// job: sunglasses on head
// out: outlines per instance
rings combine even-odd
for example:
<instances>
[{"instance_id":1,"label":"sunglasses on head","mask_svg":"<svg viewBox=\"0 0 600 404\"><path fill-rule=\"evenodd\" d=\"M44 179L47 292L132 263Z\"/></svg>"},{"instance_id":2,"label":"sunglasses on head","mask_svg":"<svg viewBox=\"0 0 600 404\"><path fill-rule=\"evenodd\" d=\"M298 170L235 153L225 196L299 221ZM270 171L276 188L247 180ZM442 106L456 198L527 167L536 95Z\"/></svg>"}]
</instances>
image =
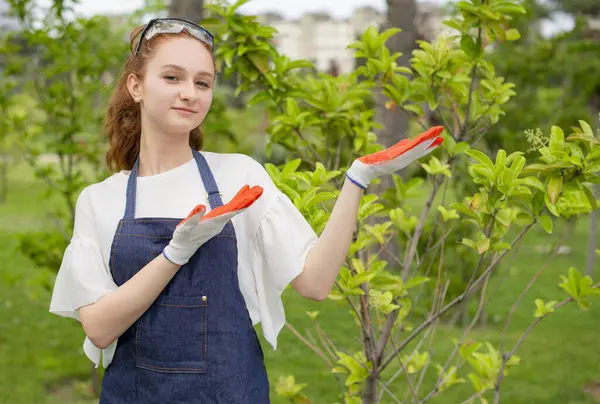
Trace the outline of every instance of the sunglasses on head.
<instances>
[{"instance_id":1,"label":"sunglasses on head","mask_svg":"<svg viewBox=\"0 0 600 404\"><path fill-rule=\"evenodd\" d=\"M142 31L134 53L137 56L141 48L142 41L145 39L147 41L159 34L177 34L186 31L191 35L202 42L210 46L211 52L214 45L214 36L204 28L193 22L184 19L167 17L169 18L158 18L150 20L146 25Z\"/></svg>"}]
</instances>

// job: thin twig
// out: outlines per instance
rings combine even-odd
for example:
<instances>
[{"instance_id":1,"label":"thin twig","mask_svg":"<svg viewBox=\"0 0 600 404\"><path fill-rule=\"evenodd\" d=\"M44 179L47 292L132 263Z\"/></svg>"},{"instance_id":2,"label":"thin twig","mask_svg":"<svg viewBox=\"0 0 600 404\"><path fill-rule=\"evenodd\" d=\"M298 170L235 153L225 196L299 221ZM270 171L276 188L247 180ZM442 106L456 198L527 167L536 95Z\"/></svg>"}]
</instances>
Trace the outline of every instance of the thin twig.
<instances>
[{"instance_id":1,"label":"thin twig","mask_svg":"<svg viewBox=\"0 0 600 404\"><path fill-rule=\"evenodd\" d=\"M330 338L327 336L325 332L319 324L315 319L313 322L318 337L325 351L331 358L335 358L336 357L335 350L331 350L331 345L330 347L331 342Z\"/></svg>"},{"instance_id":2,"label":"thin twig","mask_svg":"<svg viewBox=\"0 0 600 404\"><path fill-rule=\"evenodd\" d=\"M426 339L430 330L427 330L426 334L424 336L417 344L417 345L411 354L411 355L408 356L407 361L410 362L414 356L420 349L423 343ZM401 373L403 373L403 369L401 368L394 373L390 379L385 382L386 386L388 386L392 384ZM392 343L392 345L395 349L395 344L392 337L390 340ZM409 392L411 391L407 391L406 396L411 393ZM380 395L380 400L384 396ZM405 396L405 400L407 399Z\"/></svg>"},{"instance_id":3,"label":"thin twig","mask_svg":"<svg viewBox=\"0 0 600 404\"><path fill-rule=\"evenodd\" d=\"M378 381L379 385L383 388L385 392L387 392L394 401L398 404L403 404L394 394L394 393L389 390L385 384L381 382L382 381L378 379Z\"/></svg>"},{"instance_id":4,"label":"thin twig","mask_svg":"<svg viewBox=\"0 0 600 404\"><path fill-rule=\"evenodd\" d=\"M505 339L509 324L516 309L521 302L529 291L537 279L538 279L557 253L560 246L564 241L569 233L570 227L571 226L567 226L564 231L560 239L550 255L538 271L532 278L528 284L512 306L510 311L505 322L501 336L500 349L501 354L504 355L504 349Z\"/></svg>"},{"instance_id":5,"label":"thin twig","mask_svg":"<svg viewBox=\"0 0 600 404\"><path fill-rule=\"evenodd\" d=\"M418 396L416 391L410 379L410 376L407 369L402 360L400 355L398 355L398 362L399 362L404 373L406 377L407 383L414 398L418 400ZM394 344L393 338L389 338L393 348L396 349L395 342Z\"/></svg>"},{"instance_id":6,"label":"thin twig","mask_svg":"<svg viewBox=\"0 0 600 404\"><path fill-rule=\"evenodd\" d=\"M481 293L478 309L473 319L465 331L446 362L443 369L432 390L420 403L424 403L437 395L441 386L446 382L449 376L446 373L452 361L467 337L471 332L478 320L485 306L484 301L487 289L492 272L490 271L485 276L484 284Z\"/></svg>"},{"instance_id":7,"label":"thin twig","mask_svg":"<svg viewBox=\"0 0 600 404\"><path fill-rule=\"evenodd\" d=\"M439 289L441 285L441 275L443 270L444 264L445 241L445 237L443 235L443 239L438 268L438 272L436 282L436 286L435 293L430 314L430 317L437 309L438 311L439 307L444 298L440 296L440 301L437 300ZM417 387L417 391L420 391L421 386L425 377L426 371L428 370L430 362L428 362L424 367L421 373ZM433 352L433 343L435 335L437 328L437 322L429 328L432 330L430 339L429 352ZM443 222L442 227L442 235L444 231L446 226L445 222ZM445 186L444 195L446 192L446 188ZM447 292L447 288L445 288L445 292ZM418 402L418 397L415 401Z\"/></svg>"},{"instance_id":8,"label":"thin twig","mask_svg":"<svg viewBox=\"0 0 600 404\"><path fill-rule=\"evenodd\" d=\"M466 400L465 400L460 404L472 404L474 401L475 400L483 396L488 390L483 390L477 393L476 393Z\"/></svg>"},{"instance_id":9,"label":"thin twig","mask_svg":"<svg viewBox=\"0 0 600 404\"><path fill-rule=\"evenodd\" d=\"M445 178L445 176L440 175L435 178L433 188L429 197L423 209L414 233L412 237L409 241L410 246L404 260L402 277L405 282L409 271L410 265L414 257L420 237L425 225L427 215L439 190L441 185Z\"/></svg>"},{"instance_id":10,"label":"thin twig","mask_svg":"<svg viewBox=\"0 0 600 404\"><path fill-rule=\"evenodd\" d=\"M318 346L314 345L298 332L290 323L286 323L287 328L295 334L297 338L298 338L306 345L311 349L331 368L333 367L333 365L326 356L319 348Z\"/></svg>"}]
</instances>

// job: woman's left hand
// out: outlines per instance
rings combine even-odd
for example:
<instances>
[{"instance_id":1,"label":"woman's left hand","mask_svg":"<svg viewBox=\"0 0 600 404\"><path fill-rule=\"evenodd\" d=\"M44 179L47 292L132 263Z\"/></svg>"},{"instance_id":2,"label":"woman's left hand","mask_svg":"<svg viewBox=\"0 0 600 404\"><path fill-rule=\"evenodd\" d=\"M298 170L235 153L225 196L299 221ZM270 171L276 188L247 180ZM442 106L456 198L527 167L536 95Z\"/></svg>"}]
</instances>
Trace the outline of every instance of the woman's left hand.
<instances>
[{"instance_id":1,"label":"woman's left hand","mask_svg":"<svg viewBox=\"0 0 600 404\"><path fill-rule=\"evenodd\" d=\"M388 149L361 157L354 161L346 174L349 179L361 188L366 189L371 181L376 178L383 175L391 174L404 168L414 161L428 154L435 149L444 141L440 134L445 128L441 126L435 126L413 139L404 139Z\"/></svg>"}]
</instances>

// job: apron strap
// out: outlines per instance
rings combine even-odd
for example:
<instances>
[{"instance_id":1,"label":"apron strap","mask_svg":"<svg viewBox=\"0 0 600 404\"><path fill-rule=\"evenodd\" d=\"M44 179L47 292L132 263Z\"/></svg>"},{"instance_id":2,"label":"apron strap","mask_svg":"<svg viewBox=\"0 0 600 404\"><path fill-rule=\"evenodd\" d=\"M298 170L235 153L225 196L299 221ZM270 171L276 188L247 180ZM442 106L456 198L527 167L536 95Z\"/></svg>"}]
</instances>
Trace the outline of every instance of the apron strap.
<instances>
[{"instance_id":1,"label":"apron strap","mask_svg":"<svg viewBox=\"0 0 600 404\"><path fill-rule=\"evenodd\" d=\"M202 154L197 151L192 149L193 155L198 167L201 178L206 190L211 209L214 209L223 205L219 190L211 170L206 160ZM136 195L136 191L139 161L139 156L135 162L130 173L128 180L126 196L126 206L124 219L131 220L135 219Z\"/></svg>"},{"instance_id":2,"label":"apron strap","mask_svg":"<svg viewBox=\"0 0 600 404\"><path fill-rule=\"evenodd\" d=\"M200 174L205 188L208 194L208 198L211 208L214 209L223 205L220 193L218 187L211 170L205 158L202 154L197 151L192 149L193 154L199 169Z\"/></svg>"},{"instance_id":3,"label":"apron strap","mask_svg":"<svg viewBox=\"0 0 600 404\"><path fill-rule=\"evenodd\" d=\"M137 179L139 162L139 156L135 161L129 176L128 181L126 195L126 207L125 212L124 219L131 220L135 218L136 192Z\"/></svg>"}]
</instances>

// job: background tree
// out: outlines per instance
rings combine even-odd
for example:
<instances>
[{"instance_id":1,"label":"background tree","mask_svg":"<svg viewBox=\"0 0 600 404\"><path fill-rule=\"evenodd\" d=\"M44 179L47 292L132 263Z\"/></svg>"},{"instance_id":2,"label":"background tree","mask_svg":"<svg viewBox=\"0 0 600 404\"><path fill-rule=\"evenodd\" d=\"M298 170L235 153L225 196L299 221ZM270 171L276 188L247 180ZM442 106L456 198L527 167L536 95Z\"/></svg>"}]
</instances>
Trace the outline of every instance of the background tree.
<instances>
[{"instance_id":1,"label":"background tree","mask_svg":"<svg viewBox=\"0 0 600 404\"><path fill-rule=\"evenodd\" d=\"M203 16L203 12L204 0L170 0L168 8L168 15L171 17L183 18L200 24L202 20Z\"/></svg>"}]
</instances>

